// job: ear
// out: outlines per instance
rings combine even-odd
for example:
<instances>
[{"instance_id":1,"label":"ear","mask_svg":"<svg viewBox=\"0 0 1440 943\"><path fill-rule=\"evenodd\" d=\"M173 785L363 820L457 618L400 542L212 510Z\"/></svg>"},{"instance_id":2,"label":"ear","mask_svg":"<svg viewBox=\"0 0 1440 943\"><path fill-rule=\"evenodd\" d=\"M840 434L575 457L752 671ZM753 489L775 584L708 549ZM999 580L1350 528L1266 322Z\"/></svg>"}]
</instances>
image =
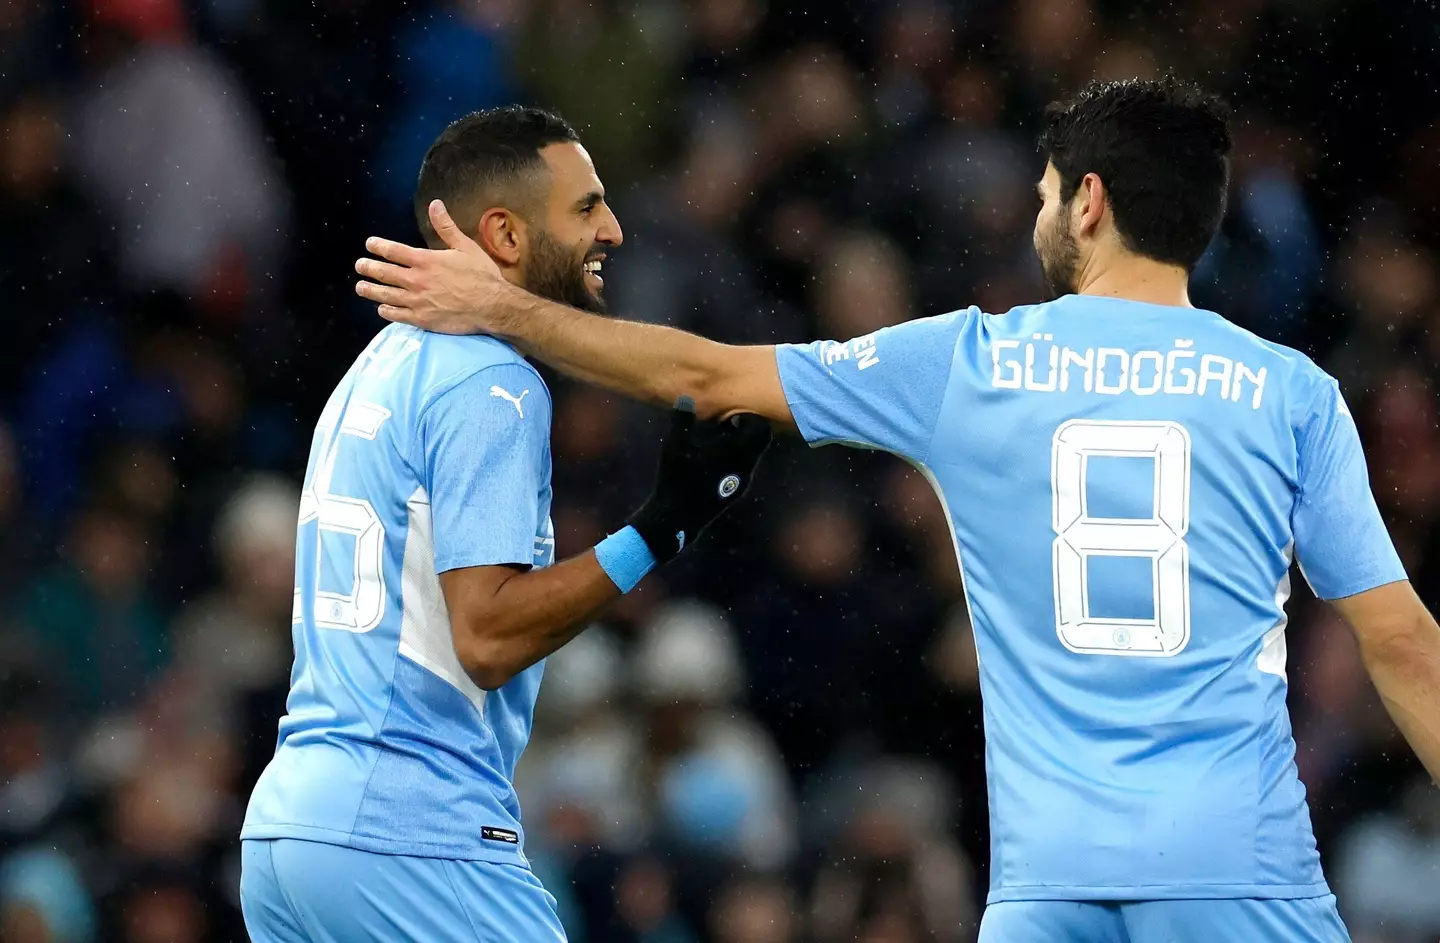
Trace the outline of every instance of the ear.
<instances>
[{"instance_id":1,"label":"ear","mask_svg":"<svg viewBox=\"0 0 1440 943\"><path fill-rule=\"evenodd\" d=\"M504 207L495 207L485 211L479 222L477 240L480 246L502 267L513 267L519 265L526 236L524 220Z\"/></svg>"},{"instance_id":2,"label":"ear","mask_svg":"<svg viewBox=\"0 0 1440 943\"><path fill-rule=\"evenodd\" d=\"M1103 181L1097 174L1087 173L1082 180L1072 203L1077 217L1075 221L1077 233L1094 238L1098 234L1099 228L1108 210L1108 192Z\"/></svg>"}]
</instances>

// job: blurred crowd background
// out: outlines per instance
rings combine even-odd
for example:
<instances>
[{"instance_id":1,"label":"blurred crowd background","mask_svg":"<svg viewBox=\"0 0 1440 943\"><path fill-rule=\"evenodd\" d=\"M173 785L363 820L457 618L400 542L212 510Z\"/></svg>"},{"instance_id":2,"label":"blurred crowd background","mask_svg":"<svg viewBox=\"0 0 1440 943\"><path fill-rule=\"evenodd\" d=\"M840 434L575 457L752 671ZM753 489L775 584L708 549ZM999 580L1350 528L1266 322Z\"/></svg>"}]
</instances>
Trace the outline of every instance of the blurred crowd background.
<instances>
[{"instance_id":1,"label":"blurred crowd background","mask_svg":"<svg viewBox=\"0 0 1440 943\"><path fill-rule=\"evenodd\" d=\"M993 311L1039 299L1030 239L1041 160L1031 143L1040 107L1090 78L1188 74L1232 99L1237 143L1231 212L1196 278L1195 299L1268 338L1300 347L1339 377L1363 429L1376 493L1421 596L1440 605L1440 459L1435 366L1440 359L1440 19L1435 3L1306 0L443 0L5 0L0 10L0 933L5 943L188 943L239 940L237 830L251 784L271 753L286 688L298 475L324 397L381 322L352 293L351 263L371 233L413 240L410 189L428 141L463 112L518 100L553 107L581 128L628 236L605 270L613 310L738 342L843 338L974 303ZM987 872L984 760L974 649L948 532L930 488L898 459L787 443L775 449L754 501L552 660L520 781L534 857L576 943L960 943L973 939ZM1411 943L1440 933L1440 800L1378 706L1346 629L1300 589L1291 605L1290 676L1298 758L1328 871L1359 942ZM555 520L562 556L590 546L644 496L660 426L652 412L555 379Z\"/></svg>"}]
</instances>

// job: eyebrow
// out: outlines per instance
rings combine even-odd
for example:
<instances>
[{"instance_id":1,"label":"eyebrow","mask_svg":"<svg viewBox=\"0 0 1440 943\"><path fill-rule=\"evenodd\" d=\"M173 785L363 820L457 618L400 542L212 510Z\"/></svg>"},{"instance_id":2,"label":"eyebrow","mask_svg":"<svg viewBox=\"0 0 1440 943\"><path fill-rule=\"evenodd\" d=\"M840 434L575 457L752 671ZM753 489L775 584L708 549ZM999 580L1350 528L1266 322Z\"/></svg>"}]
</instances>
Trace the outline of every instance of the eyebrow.
<instances>
[{"instance_id":1,"label":"eyebrow","mask_svg":"<svg viewBox=\"0 0 1440 943\"><path fill-rule=\"evenodd\" d=\"M593 189L576 202L575 207L578 211L594 207L605 200L603 191Z\"/></svg>"}]
</instances>

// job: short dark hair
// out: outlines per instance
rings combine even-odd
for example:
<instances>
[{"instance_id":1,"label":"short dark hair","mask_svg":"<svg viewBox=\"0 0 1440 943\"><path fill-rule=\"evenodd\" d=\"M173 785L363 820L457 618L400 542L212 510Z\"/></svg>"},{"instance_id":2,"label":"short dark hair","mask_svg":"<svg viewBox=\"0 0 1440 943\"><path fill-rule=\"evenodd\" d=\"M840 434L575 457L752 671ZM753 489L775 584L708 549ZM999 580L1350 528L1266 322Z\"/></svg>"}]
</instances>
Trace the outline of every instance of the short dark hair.
<instances>
[{"instance_id":1,"label":"short dark hair","mask_svg":"<svg viewBox=\"0 0 1440 943\"><path fill-rule=\"evenodd\" d=\"M1130 80L1090 83L1071 99L1051 104L1046 110L1038 146L1059 172L1062 202L1072 198L1085 174L1096 173L1105 185L1119 235L1127 248L1140 255L1193 270L1224 219L1229 180L1229 154L1232 144L1228 107L1221 99L1188 82L1170 76L1156 81Z\"/></svg>"},{"instance_id":2,"label":"short dark hair","mask_svg":"<svg viewBox=\"0 0 1440 943\"><path fill-rule=\"evenodd\" d=\"M428 205L435 199L443 200L458 224L467 231L478 222L478 213L507 199L524 201L524 195L506 191L517 179L544 167L539 151L550 144L578 141L578 134L570 124L557 115L542 109L513 105L471 113L451 123L430 146L421 165L413 203L417 223L428 244L435 245L437 239L428 218ZM526 207L516 204L513 208L522 214Z\"/></svg>"}]
</instances>

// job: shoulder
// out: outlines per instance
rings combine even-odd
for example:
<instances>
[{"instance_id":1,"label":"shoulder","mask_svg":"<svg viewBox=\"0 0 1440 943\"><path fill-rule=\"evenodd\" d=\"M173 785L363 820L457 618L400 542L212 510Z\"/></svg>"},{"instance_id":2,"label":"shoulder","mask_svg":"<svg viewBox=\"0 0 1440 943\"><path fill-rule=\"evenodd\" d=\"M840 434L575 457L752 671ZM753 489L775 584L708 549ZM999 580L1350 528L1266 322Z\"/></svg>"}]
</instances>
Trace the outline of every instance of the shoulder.
<instances>
[{"instance_id":1,"label":"shoulder","mask_svg":"<svg viewBox=\"0 0 1440 943\"><path fill-rule=\"evenodd\" d=\"M1339 388L1337 381L1303 351L1263 338L1215 313L1214 318L1219 330L1249 346L1256 352L1257 360L1277 375L1277 379L1282 380L1289 391L1292 402L1299 407L1308 404L1317 396Z\"/></svg>"},{"instance_id":2,"label":"shoulder","mask_svg":"<svg viewBox=\"0 0 1440 943\"><path fill-rule=\"evenodd\" d=\"M978 308L970 307L935 315L917 318L884 328L870 336L894 343L896 340L929 349L939 346L943 348L948 343L953 345L967 329L973 329L985 316Z\"/></svg>"},{"instance_id":3,"label":"shoulder","mask_svg":"<svg viewBox=\"0 0 1440 943\"><path fill-rule=\"evenodd\" d=\"M446 335L415 330L415 335L421 346L417 374L422 387L421 411L448 393L463 386L510 385L521 384L534 395L548 403L550 394L538 370L513 347L493 337L481 335ZM517 389L514 395L523 395Z\"/></svg>"}]
</instances>

